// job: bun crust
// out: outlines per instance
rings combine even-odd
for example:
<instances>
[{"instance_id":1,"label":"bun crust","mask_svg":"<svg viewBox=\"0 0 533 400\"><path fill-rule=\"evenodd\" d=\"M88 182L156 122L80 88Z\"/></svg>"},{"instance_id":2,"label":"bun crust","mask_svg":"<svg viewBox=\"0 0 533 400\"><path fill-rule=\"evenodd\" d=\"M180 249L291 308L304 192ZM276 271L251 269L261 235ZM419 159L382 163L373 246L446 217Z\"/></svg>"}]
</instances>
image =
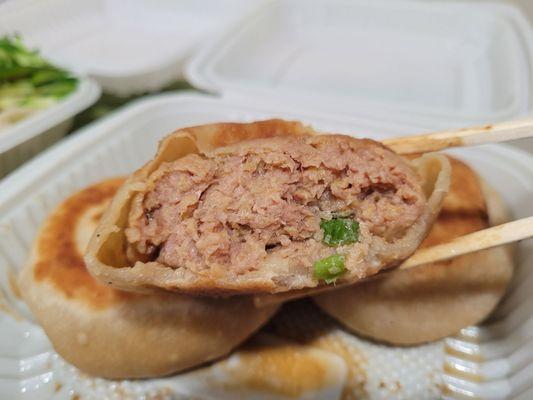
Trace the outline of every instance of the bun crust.
<instances>
[{"instance_id":1,"label":"bun crust","mask_svg":"<svg viewBox=\"0 0 533 400\"><path fill-rule=\"evenodd\" d=\"M84 189L65 200L47 219L36 239L29 261L20 274L19 283L23 297L37 320L48 336L57 352L70 363L89 374L109 378L133 378L161 376L184 370L224 356L246 339L268 320L277 308L256 309L250 297L237 297L229 299L194 298L163 292L148 295L121 291L99 283L88 273L83 258L88 241L111 199L124 180L111 179Z\"/></svg>"},{"instance_id":2,"label":"bun crust","mask_svg":"<svg viewBox=\"0 0 533 400\"><path fill-rule=\"evenodd\" d=\"M398 271L352 287L317 296L313 299L319 307L349 329L357 333L373 339L397 345L413 345L440 339L458 332L461 328L481 322L491 313L505 293L513 273L512 255L509 246L504 246L472 253L449 260L410 270ZM445 198L441 212L421 247L431 246L508 220L507 213L497 193L482 182L475 172L459 160L449 157L452 167L451 190Z\"/></svg>"}]
</instances>

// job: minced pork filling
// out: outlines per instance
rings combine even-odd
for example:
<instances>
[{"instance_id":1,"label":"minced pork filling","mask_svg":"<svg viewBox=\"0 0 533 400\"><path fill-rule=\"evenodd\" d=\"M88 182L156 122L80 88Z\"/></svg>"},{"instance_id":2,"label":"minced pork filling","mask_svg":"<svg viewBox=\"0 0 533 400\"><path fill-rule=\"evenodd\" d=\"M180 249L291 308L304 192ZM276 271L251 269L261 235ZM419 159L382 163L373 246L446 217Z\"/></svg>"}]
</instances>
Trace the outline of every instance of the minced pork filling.
<instances>
[{"instance_id":1,"label":"minced pork filling","mask_svg":"<svg viewBox=\"0 0 533 400\"><path fill-rule=\"evenodd\" d=\"M148 179L148 189L134 198L126 232L130 260L157 261L173 268L187 268L196 273L218 272L239 275L260 269L263 261L270 253L290 258L289 264L300 265L306 260L319 259L329 251L322 241L324 233L320 226L321 221L342 217L355 220L369 234L390 242L400 237L421 215L426 202L418 178L409 165L399 156L374 141L335 135L325 135L303 138L274 138L249 141L208 155L190 154L176 161L162 164Z\"/></svg>"}]
</instances>

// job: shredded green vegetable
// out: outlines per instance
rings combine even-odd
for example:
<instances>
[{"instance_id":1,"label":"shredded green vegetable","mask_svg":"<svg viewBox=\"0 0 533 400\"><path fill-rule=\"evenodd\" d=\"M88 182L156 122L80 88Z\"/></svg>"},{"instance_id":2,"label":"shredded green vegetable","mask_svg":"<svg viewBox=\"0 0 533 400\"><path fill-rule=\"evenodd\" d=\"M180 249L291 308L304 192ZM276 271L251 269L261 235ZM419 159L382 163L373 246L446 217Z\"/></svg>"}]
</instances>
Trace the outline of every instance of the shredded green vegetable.
<instances>
[{"instance_id":1,"label":"shredded green vegetable","mask_svg":"<svg viewBox=\"0 0 533 400\"><path fill-rule=\"evenodd\" d=\"M324 243L329 246L337 246L351 243L355 243L358 239L359 233L359 224L352 219L344 218L335 218L330 220L321 220L320 226L324 233L323 240Z\"/></svg>"},{"instance_id":2,"label":"shredded green vegetable","mask_svg":"<svg viewBox=\"0 0 533 400\"><path fill-rule=\"evenodd\" d=\"M314 272L314 278L324 280L328 284L333 283L346 271L344 263L344 256L340 254L335 254L320 260L316 261L313 266Z\"/></svg>"},{"instance_id":3,"label":"shredded green vegetable","mask_svg":"<svg viewBox=\"0 0 533 400\"><path fill-rule=\"evenodd\" d=\"M17 35L9 35L0 38L0 112L15 109L27 109L36 110L46 108L56 103L61 99L73 92L77 88L78 80L67 71L54 66L40 56L38 51L28 49Z\"/></svg>"}]
</instances>

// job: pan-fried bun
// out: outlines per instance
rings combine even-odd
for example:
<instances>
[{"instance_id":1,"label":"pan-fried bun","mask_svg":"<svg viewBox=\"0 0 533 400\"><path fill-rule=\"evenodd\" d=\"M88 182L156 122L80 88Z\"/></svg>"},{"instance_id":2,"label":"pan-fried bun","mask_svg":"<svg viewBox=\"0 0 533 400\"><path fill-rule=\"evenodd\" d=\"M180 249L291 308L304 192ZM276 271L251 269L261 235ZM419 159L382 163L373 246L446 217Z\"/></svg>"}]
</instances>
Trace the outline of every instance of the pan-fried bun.
<instances>
[{"instance_id":1,"label":"pan-fried bun","mask_svg":"<svg viewBox=\"0 0 533 400\"><path fill-rule=\"evenodd\" d=\"M315 297L315 302L325 311L353 331L368 337L393 344L410 345L436 340L456 333L463 327L476 324L485 319L495 307L505 292L513 272L512 256L509 247L498 247L415 269L395 272L372 281ZM505 221L507 213L496 193L488 188L466 164L450 157L452 174L450 191L444 201L441 213L421 247L431 246Z\"/></svg>"},{"instance_id":2,"label":"pan-fried bun","mask_svg":"<svg viewBox=\"0 0 533 400\"><path fill-rule=\"evenodd\" d=\"M146 292L155 287L186 294L221 295L270 294L317 288L321 286L354 282L395 266L414 252L426 235L440 206L449 184L449 163L443 155L427 154L410 163L378 142L341 135L317 135L309 128L295 122L269 120L245 124L214 124L180 129L163 139L154 159L133 174L117 193L90 241L85 258L90 273L102 283L110 283L125 290Z\"/></svg>"},{"instance_id":3,"label":"pan-fried bun","mask_svg":"<svg viewBox=\"0 0 533 400\"><path fill-rule=\"evenodd\" d=\"M186 297L167 293L148 295L122 292L96 282L86 270L83 255L88 242L105 208L124 179L112 179L91 186L69 197L47 219L36 239L29 262L21 273L19 283L24 298L36 318L47 334L58 353L73 365L90 374L108 378L131 378L160 376L190 368L225 355L255 331L274 313L275 308L256 310L250 298L214 299Z\"/></svg>"}]
</instances>

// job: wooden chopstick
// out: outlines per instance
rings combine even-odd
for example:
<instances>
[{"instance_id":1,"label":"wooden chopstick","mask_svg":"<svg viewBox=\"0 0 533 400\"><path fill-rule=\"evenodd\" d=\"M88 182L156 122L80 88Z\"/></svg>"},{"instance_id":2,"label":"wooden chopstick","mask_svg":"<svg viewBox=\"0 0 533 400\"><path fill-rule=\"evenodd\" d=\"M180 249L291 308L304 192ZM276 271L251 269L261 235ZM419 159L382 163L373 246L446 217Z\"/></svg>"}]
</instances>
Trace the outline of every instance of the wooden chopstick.
<instances>
[{"instance_id":1,"label":"wooden chopstick","mask_svg":"<svg viewBox=\"0 0 533 400\"><path fill-rule=\"evenodd\" d=\"M392 274L396 270L405 270L423 266L435 262L443 261L452 258L469 253L507 244L529 238L533 237L533 216L499 225L465 235L448 242L417 250L411 257L406 260L396 269L391 271ZM332 285L283 293L275 294L258 295L254 296L254 304L258 307L263 307L269 305L276 304L312 295L315 295L353 285L369 279L353 283L349 283L333 286ZM368 279L378 277L384 272L382 272Z\"/></svg>"},{"instance_id":2,"label":"wooden chopstick","mask_svg":"<svg viewBox=\"0 0 533 400\"><path fill-rule=\"evenodd\" d=\"M461 129L438 132L413 136L408 136L382 140L383 145L384 144L399 154L407 154L431 152L453 147L458 147L500 142L524 138L533 137L533 118L529 118L520 120Z\"/></svg>"},{"instance_id":3,"label":"wooden chopstick","mask_svg":"<svg viewBox=\"0 0 533 400\"><path fill-rule=\"evenodd\" d=\"M398 269L405 270L417 267L434 262L442 261L469 253L494 247L514 242L533 237L533 216L491 227L465 235L448 242L417 250L413 255L402 263Z\"/></svg>"}]
</instances>

